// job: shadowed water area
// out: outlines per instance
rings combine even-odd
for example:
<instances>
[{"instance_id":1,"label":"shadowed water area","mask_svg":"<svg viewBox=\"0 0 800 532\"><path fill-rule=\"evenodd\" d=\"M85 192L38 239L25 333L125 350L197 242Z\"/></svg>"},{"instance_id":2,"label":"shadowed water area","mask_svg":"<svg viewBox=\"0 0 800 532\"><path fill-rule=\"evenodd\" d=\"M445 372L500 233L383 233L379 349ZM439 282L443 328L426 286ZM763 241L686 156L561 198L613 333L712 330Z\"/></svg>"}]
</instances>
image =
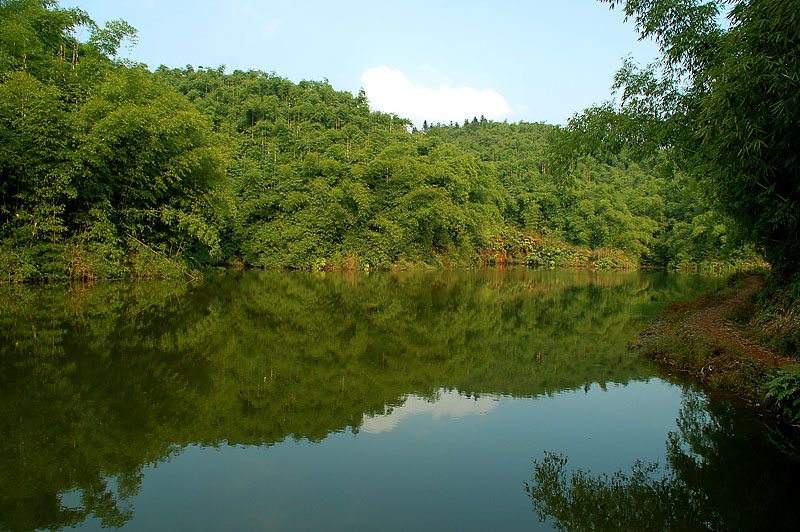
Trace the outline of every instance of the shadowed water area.
<instances>
[{"instance_id":1,"label":"shadowed water area","mask_svg":"<svg viewBox=\"0 0 800 532\"><path fill-rule=\"evenodd\" d=\"M258 271L211 276L198 285L157 281L66 286L0 286L0 529L9 531L118 528L129 530L582 530L586 529L745 530L792 527L800 468L790 440L769 421L668 377L627 347L666 301L692 297L720 280L699 277L646 273L628 274L519 270L362 274Z\"/></svg>"}]
</instances>

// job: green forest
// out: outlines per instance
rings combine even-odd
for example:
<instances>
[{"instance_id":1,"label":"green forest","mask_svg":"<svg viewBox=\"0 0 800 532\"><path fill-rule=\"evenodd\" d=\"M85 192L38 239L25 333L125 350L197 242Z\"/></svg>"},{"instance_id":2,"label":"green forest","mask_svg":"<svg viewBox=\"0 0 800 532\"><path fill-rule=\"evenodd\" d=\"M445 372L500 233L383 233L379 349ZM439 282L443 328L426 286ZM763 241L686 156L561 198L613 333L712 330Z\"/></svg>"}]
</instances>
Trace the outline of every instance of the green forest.
<instances>
[{"instance_id":1,"label":"green forest","mask_svg":"<svg viewBox=\"0 0 800 532\"><path fill-rule=\"evenodd\" d=\"M696 39L715 40L716 56L697 59L686 35L670 35L667 21L636 20L642 34L656 36L677 80L681 65L695 70L695 85L668 85L670 80L627 63L617 76L623 104L588 109L564 127L535 123L501 123L470 116L461 123L423 125L420 130L403 117L371 111L366 95L335 90L326 80L293 82L270 71L226 71L224 67L151 68L119 57L121 44L136 41L136 30L120 19L100 27L82 10L62 8L52 0L0 0L0 281L192 276L208 267L277 267L327 269L400 268L415 264L462 265L501 263L631 269L639 266L730 269L769 263L786 266L796 254L797 196L797 138L785 130L797 127L797 55L784 66L788 81L777 74L748 87L715 72L728 67L719 54L738 56L736 35L773 17L757 11L796 2L739 2L731 30L710 29ZM757 91L761 82L776 85L773 107L785 128L761 120L744 148L764 157L736 161L738 129L723 115L719 127L733 127L728 137L704 130L706 152L686 152L695 123L713 124L713 107L745 90ZM647 11L647 2L626 2L629 17ZM796 34L774 44L797 47ZM696 1L665 2L700 10ZM91 36L82 43L76 37L79 27ZM784 9L778 15L797 18L797 12ZM724 90L709 79L727 79ZM785 51L765 50L773 60ZM755 72L771 64L741 69Z\"/></svg>"}]
</instances>

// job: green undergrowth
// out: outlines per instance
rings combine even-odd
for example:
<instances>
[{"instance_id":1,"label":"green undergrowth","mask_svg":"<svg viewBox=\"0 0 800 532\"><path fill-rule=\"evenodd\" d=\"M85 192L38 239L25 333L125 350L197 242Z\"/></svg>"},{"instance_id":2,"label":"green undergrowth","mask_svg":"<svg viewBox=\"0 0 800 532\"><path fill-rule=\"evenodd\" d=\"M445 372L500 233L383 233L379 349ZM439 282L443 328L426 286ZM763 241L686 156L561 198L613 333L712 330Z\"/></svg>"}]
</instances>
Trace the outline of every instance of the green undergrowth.
<instances>
[{"instance_id":1,"label":"green undergrowth","mask_svg":"<svg viewBox=\"0 0 800 532\"><path fill-rule=\"evenodd\" d=\"M766 397L772 404L777 412L786 420L794 424L800 424L800 366L796 365L791 365L777 371L773 378L766 383Z\"/></svg>"},{"instance_id":2,"label":"green undergrowth","mask_svg":"<svg viewBox=\"0 0 800 532\"><path fill-rule=\"evenodd\" d=\"M157 245L151 245L131 236L122 240L107 236L99 238L94 235L81 234L63 243L54 243L40 248L0 246L0 282L30 282L74 280L85 281L126 278L195 279L201 265L188 256ZM271 265L255 265L240 261L227 263L224 267L236 269L251 267L305 269L328 271L409 270L473 267L477 265L519 265L548 268L582 268L600 271L633 271L639 269L639 264L619 250L604 248L594 250L571 245L563 241L536 235L526 235L514 229L506 229L482 251L454 249L434 250L426 254L420 253L413 257L399 256L393 261L377 260L369 253L350 252L318 257L306 265L283 264L279 261Z\"/></svg>"},{"instance_id":3,"label":"green undergrowth","mask_svg":"<svg viewBox=\"0 0 800 532\"><path fill-rule=\"evenodd\" d=\"M642 348L644 356L684 374L698 379L707 386L716 390L737 395L754 404L761 403L764 399L764 386L774 373L765 365L712 338L701 337L683 330L676 330L664 334L653 340L646 343Z\"/></svg>"},{"instance_id":4,"label":"green undergrowth","mask_svg":"<svg viewBox=\"0 0 800 532\"><path fill-rule=\"evenodd\" d=\"M498 237L494 238L482 253L481 262L485 264L522 264L533 267L559 268L585 268L598 271L609 271L618 270L633 271L639 269L639 261L626 255L624 251L607 248L592 249L572 245L564 241L534 234L525 234L512 228L505 228Z\"/></svg>"},{"instance_id":5,"label":"green undergrowth","mask_svg":"<svg viewBox=\"0 0 800 532\"><path fill-rule=\"evenodd\" d=\"M151 246L131 237L122 245L101 244L76 238L62 244L58 243L37 247L22 247L0 246L0 283L72 281L89 281L126 278L133 279L143 278L156 279L197 279L202 274L192 266L191 260L158 246Z\"/></svg>"},{"instance_id":6,"label":"green undergrowth","mask_svg":"<svg viewBox=\"0 0 800 532\"><path fill-rule=\"evenodd\" d=\"M796 357L800 346L800 278L788 279L781 279L770 277L763 290L752 300L749 308L750 314L745 313L738 319L747 324L752 335L760 341L787 355Z\"/></svg>"}]
</instances>

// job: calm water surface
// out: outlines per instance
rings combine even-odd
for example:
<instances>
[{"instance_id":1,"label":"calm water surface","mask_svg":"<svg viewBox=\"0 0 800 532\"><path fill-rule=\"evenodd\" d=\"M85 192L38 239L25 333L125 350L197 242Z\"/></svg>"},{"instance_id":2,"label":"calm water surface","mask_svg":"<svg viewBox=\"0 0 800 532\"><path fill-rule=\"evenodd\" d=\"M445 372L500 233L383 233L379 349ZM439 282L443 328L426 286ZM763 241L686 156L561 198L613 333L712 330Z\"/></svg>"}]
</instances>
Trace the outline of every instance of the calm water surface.
<instances>
[{"instance_id":1,"label":"calm water surface","mask_svg":"<svg viewBox=\"0 0 800 532\"><path fill-rule=\"evenodd\" d=\"M797 497L798 454L790 439L770 422L668 377L626 348L666 300L692 297L718 280L677 275L534 271L522 270L461 272L350 274L250 272L209 277L200 285L164 282L104 283L66 287L0 287L0 529L12 531L120 528L131 530L558 530L608 529L748 530L792 528Z\"/></svg>"}]
</instances>

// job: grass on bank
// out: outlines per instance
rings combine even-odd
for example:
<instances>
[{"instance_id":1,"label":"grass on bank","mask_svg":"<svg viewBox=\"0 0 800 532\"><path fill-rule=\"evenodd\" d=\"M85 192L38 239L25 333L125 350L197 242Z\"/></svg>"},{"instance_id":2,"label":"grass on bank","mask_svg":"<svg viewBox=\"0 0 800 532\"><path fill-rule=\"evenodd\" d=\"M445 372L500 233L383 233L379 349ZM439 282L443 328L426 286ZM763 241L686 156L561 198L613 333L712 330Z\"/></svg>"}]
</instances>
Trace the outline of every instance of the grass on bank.
<instances>
[{"instance_id":1,"label":"grass on bank","mask_svg":"<svg viewBox=\"0 0 800 532\"><path fill-rule=\"evenodd\" d=\"M642 337L640 346L644 356L678 372L699 380L710 389L737 395L752 404L772 410L789 423L800 424L800 367L797 348L800 343L800 299L793 283L780 282L765 272L756 277L752 274L739 274L731 276L726 286L716 293L707 293L693 301L672 303L663 310L659 320L650 327ZM714 309L724 309L723 320L715 322L704 319ZM729 341L735 335L741 342Z\"/></svg>"}]
</instances>

